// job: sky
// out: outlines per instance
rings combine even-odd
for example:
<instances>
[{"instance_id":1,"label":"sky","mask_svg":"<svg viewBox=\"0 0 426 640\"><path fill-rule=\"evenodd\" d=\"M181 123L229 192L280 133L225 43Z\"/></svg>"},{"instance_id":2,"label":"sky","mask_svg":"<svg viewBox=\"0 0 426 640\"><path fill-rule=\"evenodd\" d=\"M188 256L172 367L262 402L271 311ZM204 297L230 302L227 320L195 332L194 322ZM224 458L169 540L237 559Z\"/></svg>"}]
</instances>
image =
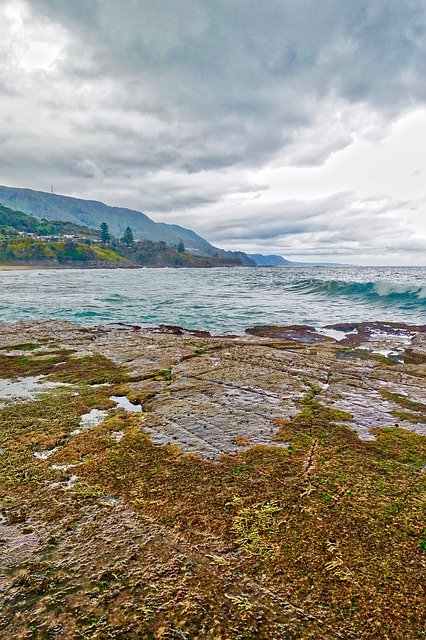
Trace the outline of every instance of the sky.
<instances>
[{"instance_id":1,"label":"sky","mask_svg":"<svg viewBox=\"0 0 426 640\"><path fill-rule=\"evenodd\" d=\"M176 223L192 229L217 246L250 252L282 255L291 260L334 262L367 265L426 265L426 2L416 0L246 0L0 0L0 184L8 185L55 192L141 210L157 221Z\"/></svg>"}]
</instances>

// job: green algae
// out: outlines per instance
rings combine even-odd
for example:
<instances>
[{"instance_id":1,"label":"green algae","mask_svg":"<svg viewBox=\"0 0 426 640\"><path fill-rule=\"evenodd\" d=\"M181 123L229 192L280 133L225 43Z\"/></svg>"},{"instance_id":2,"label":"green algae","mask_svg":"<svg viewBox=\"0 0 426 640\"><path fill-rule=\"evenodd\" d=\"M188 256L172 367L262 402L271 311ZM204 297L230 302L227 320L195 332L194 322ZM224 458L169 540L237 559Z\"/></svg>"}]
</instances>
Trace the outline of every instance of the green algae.
<instances>
[{"instance_id":1,"label":"green algae","mask_svg":"<svg viewBox=\"0 0 426 640\"><path fill-rule=\"evenodd\" d=\"M411 400L405 396L386 390L381 390L380 393L385 399L398 405L405 410L391 410L390 413L399 420L407 421L416 424L422 423L426 425L426 404L416 401Z\"/></svg>"},{"instance_id":2,"label":"green algae","mask_svg":"<svg viewBox=\"0 0 426 640\"><path fill-rule=\"evenodd\" d=\"M219 464L180 454L170 446L156 447L131 423L121 443L83 466L82 474L109 493L121 496L145 516L185 531L194 542L206 535L220 535L248 554L244 566L249 573L260 565L273 586L276 575L285 576L294 598L306 582L306 576L301 579L299 568L302 562L314 593L348 612L346 601L357 597L360 623L367 610L371 616L383 606L392 589L391 584L383 584L381 571L406 581L404 605L395 605L394 616L402 616L409 600L414 611L420 600L408 594L419 578L411 570L409 559L416 550L421 535L420 506L418 499L422 489L421 477L415 472L426 456L425 440L416 434L399 429L377 430L375 442L361 442L351 430L339 422L351 416L320 405L316 400L305 399L301 412L293 420L281 425L286 439L292 439L292 452L275 447L254 447L238 455L245 472L235 474L235 457L223 456ZM326 541L331 538L337 540L340 552L329 552ZM350 617L356 621L358 613L351 608ZM378 540L380 540L380 560L377 567ZM360 592L359 579L363 581L364 597Z\"/></svg>"},{"instance_id":3,"label":"green algae","mask_svg":"<svg viewBox=\"0 0 426 640\"><path fill-rule=\"evenodd\" d=\"M71 353L67 350L63 350L48 354L48 359L41 358L34 355L7 355L0 353L0 377L4 378L15 379L21 377L45 375L50 373L54 365L59 364Z\"/></svg>"},{"instance_id":4,"label":"green algae","mask_svg":"<svg viewBox=\"0 0 426 640\"><path fill-rule=\"evenodd\" d=\"M407 397L403 395L392 392L382 389L380 392L382 396L386 399L398 404L399 405L415 412L426 412L426 404L416 401L411 400Z\"/></svg>"},{"instance_id":5,"label":"green algae","mask_svg":"<svg viewBox=\"0 0 426 640\"><path fill-rule=\"evenodd\" d=\"M65 362L56 367L54 372L49 375L49 379L56 382L70 383L79 384L83 383L92 385L96 384L115 383L121 383L127 381L129 377L126 371L121 367L113 363L107 358L99 354L70 358Z\"/></svg>"},{"instance_id":6,"label":"green algae","mask_svg":"<svg viewBox=\"0 0 426 640\"><path fill-rule=\"evenodd\" d=\"M7 345L0 347L0 351L10 351L14 350L27 351L31 351L42 348L43 346L42 344L34 343L19 343L17 344L13 344Z\"/></svg>"},{"instance_id":7,"label":"green algae","mask_svg":"<svg viewBox=\"0 0 426 640\"><path fill-rule=\"evenodd\" d=\"M0 406L0 494L7 512L24 524L32 512L45 523L58 522L72 530L105 495L120 498L145 524L156 523L168 531L181 534L195 548L212 545L215 570L228 571L226 584L259 576L273 595L287 598L303 607L307 593L313 611L327 611L327 622L335 629L354 627L359 637L402 639L415 637L411 630L420 628L422 613L422 583L417 564L424 542L422 509L425 487L423 468L426 457L425 438L397 427L374 430L375 442L362 442L344 423L352 419L349 414L321 404L321 390L314 385L300 404L300 412L290 420L276 420L277 438L289 442L290 447L256 446L214 462L183 453L176 445L155 446L144 431L144 415L116 411L108 396L126 391L127 372L101 356L75 357L68 352L62 365L43 361L49 379L73 385L52 390L32 401ZM74 575L72 589L80 589L77 609L70 605L67 614L74 622L74 638L164 637L227 638L270 638L267 625L274 612L262 609L262 631L245 621L257 599L244 593L225 593L231 610L219 608L217 575L214 571L193 579L199 567L178 561L180 550L162 545L158 571L146 578L146 565L141 568L138 556L118 567L103 560L91 571L89 583ZM53 563L39 566L23 563L23 577L14 577L15 601L30 609L46 595L56 616L63 610L63 602L73 591L63 591L71 579ZM47 494L46 483L64 481L68 473L50 468L52 464L78 464L78 480L66 491L58 487ZM94 408L111 410L107 418L94 428L74 435L82 415ZM171 588L176 573L192 585L187 601ZM224 620L241 620L240 632L230 632L214 619L214 609ZM34 451L61 447L48 461L34 459ZM124 593L133 606L116 618L115 602L121 603ZM94 541L100 533L95 522L85 528L83 537ZM22 363L21 375L39 363L33 357ZM110 434L120 431L125 435L117 443ZM213 555L208 547L201 566ZM369 621L378 621L380 626L371 630ZM92 387L106 382L114 387ZM153 613L161 608L161 621ZM206 615L210 629L202 627ZM204 606L195 608L198 597Z\"/></svg>"},{"instance_id":8,"label":"green algae","mask_svg":"<svg viewBox=\"0 0 426 640\"><path fill-rule=\"evenodd\" d=\"M422 414L418 413L413 413L406 411L393 410L393 411L389 412L395 417L400 420L411 422L413 424L417 424L421 423L426 424L426 413L422 411Z\"/></svg>"},{"instance_id":9,"label":"green algae","mask_svg":"<svg viewBox=\"0 0 426 640\"><path fill-rule=\"evenodd\" d=\"M167 382L171 380L171 370L169 369L165 369L157 372L151 375L150 378L155 381L165 381Z\"/></svg>"}]
</instances>

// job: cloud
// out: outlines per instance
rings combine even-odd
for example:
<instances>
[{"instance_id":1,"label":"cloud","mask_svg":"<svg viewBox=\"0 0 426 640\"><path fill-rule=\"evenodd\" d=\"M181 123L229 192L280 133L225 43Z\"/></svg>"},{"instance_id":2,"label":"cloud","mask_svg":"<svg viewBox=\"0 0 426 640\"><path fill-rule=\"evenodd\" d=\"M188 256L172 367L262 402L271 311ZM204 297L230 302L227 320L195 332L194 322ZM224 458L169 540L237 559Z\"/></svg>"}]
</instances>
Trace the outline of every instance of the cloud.
<instances>
[{"instance_id":1,"label":"cloud","mask_svg":"<svg viewBox=\"0 0 426 640\"><path fill-rule=\"evenodd\" d=\"M420 1L368 0L355 3L271 0L267 7L253 0L220 0L214 3L203 0L171 0L165 4L152 0L110 0L66 3L56 0L32 0L33 17L51 20L72 35L67 60L61 69L65 74L73 65L72 58L88 55L99 76L113 81L113 89L99 95L104 105L103 114L87 105L80 127L82 133L96 129L101 137L105 126L114 138L114 131L127 143L132 138L129 162L149 147L152 167L168 166L193 171L244 164L256 166L287 145L297 145L304 128L314 123L318 113L333 96L340 105L360 105L362 110L388 117L425 97L422 22L425 16L425 4ZM320 155L316 149L298 156L298 161L310 164L323 161L330 152L350 143L353 132L359 129L355 112L328 140ZM87 85L88 96L98 107L97 84Z\"/></svg>"},{"instance_id":2,"label":"cloud","mask_svg":"<svg viewBox=\"0 0 426 640\"><path fill-rule=\"evenodd\" d=\"M403 213L376 214L369 222L356 212L354 203L363 201L350 184L331 186L323 199L308 193L305 198L284 196L265 205L269 168L318 168L361 140L378 145L391 132L395 121L423 105L426 96L425 73L425 3L421 0L360 0L354 3L337 0L272 0L266 5L254 0L96 0L7 0L0 8L0 116L5 126L0 148L1 182L47 190L52 182L60 192L137 208L206 233L217 242L264 246L265 239L311 234L309 242L321 251L326 231L345 243L341 230L334 228L340 216L358 218L376 233L376 221L384 217L401 221ZM370 240L358 224L359 247ZM317 202L321 213L311 213L309 201ZM254 215L261 219L257 227L250 223ZM338 203L348 214L334 210Z\"/></svg>"},{"instance_id":3,"label":"cloud","mask_svg":"<svg viewBox=\"0 0 426 640\"><path fill-rule=\"evenodd\" d=\"M339 255L349 262L360 262L360 258L367 263L380 262L386 264L399 252L410 254L419 253L419 260L426 254L426 238L420 238L399 213L408 209L416 210L424 204L424 200L403 201L393 200L384 195L361 200L352 192L340 192L324 198L301 200L289 200L272 203L257 201L241 206L223 205L208 215L200 216L197 230L219 245L253 252L258 250L267 253L275 253L298 260L318 256L334 262Z\"/></svg>"},{"instance_id":4,"label":"cloud","mask_svg":"<svg viewBox=\"0 0 426 640\"><path fill-rule=\"evenodd\" d=\"M251 206L240 209L233 207L231 212L228 208L215 218L210 220L205 226L213 237L223 240L234 237L239 240L256 238L268 239L302 233L307 230L321 230L325 227L329 229L329 222L333 216L339 216L343 208L347 208L353 197L351 193L341 193L319 200L310 200L304 201L296 200L284 201L273 203L254 202Z\"/></svg>"}]
</instances>

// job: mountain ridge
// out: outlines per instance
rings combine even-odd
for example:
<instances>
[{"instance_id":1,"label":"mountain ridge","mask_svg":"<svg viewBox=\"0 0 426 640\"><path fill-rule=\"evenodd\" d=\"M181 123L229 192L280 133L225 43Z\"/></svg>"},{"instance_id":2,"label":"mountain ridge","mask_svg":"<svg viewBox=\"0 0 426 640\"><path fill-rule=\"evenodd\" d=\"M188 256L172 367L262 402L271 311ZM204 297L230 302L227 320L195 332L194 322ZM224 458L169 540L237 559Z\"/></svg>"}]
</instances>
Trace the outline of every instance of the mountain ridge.
<instances>
[{"instance_id":1,"label":"mountain ridge","mask_svg":"<svg viewBox=\"0 0 426 640\"><path fill-rule=\"evenodd\" d=\"M248 257L246 253L235 251L227 251L216 247L193 231L180 226L161 222L156 222L143 212L123 207L115 207L96 200L90 200L35 190L27 188L11 187L0 185L0 203L5 206L42 219L67 221L97 229L103 221L107 223L113 235L120 237L128 225L132 228L135 238L154 242L163 241L171 245L177 244L182 240L189 251L196 254L229 258L239 258L245 266L254 266L255 262Z\"/></svg>"},{"instance_id":2,"label":"mountain ridge","mask_svg":"<svg viewBox=\"0 0 426 640\"><path fill-rule=\"evenodd\" d=\"M256 264L258 266L290 266L294 264L298 264L287 260L280 255L272 254L268 255L260 254L247 254Z\"/></svg>"},{"instance_id":3,"label":"mountain ridge","mask_svg":"<svg viewBox=\"0 0 426 640\"><path fill-rule=\"evenodd\" d=\"M0 265L21 265L42 267L109 268L172 267L220 267L243 266L238 258L198 255L186 251L182 243L174 248L162 241L156 242L148 240L135 240L131 234L119 239L110 235L108 240L103 241L101 230L97 230L68 221L41 220L22 212L13 210L0 204Z\"/></svg>"}]
</instances>

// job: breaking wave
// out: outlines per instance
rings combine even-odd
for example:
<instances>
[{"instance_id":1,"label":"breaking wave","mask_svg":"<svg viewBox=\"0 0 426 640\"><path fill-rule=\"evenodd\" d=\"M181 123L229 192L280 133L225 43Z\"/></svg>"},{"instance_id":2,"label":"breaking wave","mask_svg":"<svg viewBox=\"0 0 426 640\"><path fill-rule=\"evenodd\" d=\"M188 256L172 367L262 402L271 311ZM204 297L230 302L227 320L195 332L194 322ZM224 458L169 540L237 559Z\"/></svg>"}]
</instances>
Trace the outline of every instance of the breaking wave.
<instances>
[{"instance_id":1,"label":"breaking wave","mask_svg":"<svg viewBox=\"0 0 426 640\"><path fill-rule=\"evenodd\" d=\"M251 268L235 268L198 269L82 270L0 271L0 322L36 319L63 319L89 326L121 322L140 325L169 324L196 329L204 329L216 334L243 334L247 327L258 325L308 324L318 327L334 323L372 321L393 321L424 325L426 317L426 269L422 267L268 267Z\"/></svg>"},{"instance_id":2,"label":"breaking wave","mask_svg":"<svg viewBox=\"0 0 426 640\"><path fill-rule=\"evenodd\" d=\"M419 309L426 308L426 285L415 283L393 283L380 281L376 282L371 281L363 282L336 280L323 280L311 278L313 279L305 279L292 283L289 288L296 293L315 294L326 297L344 297L358 302L375 303L407 309Z\"/></svg>"}]
</instances>

